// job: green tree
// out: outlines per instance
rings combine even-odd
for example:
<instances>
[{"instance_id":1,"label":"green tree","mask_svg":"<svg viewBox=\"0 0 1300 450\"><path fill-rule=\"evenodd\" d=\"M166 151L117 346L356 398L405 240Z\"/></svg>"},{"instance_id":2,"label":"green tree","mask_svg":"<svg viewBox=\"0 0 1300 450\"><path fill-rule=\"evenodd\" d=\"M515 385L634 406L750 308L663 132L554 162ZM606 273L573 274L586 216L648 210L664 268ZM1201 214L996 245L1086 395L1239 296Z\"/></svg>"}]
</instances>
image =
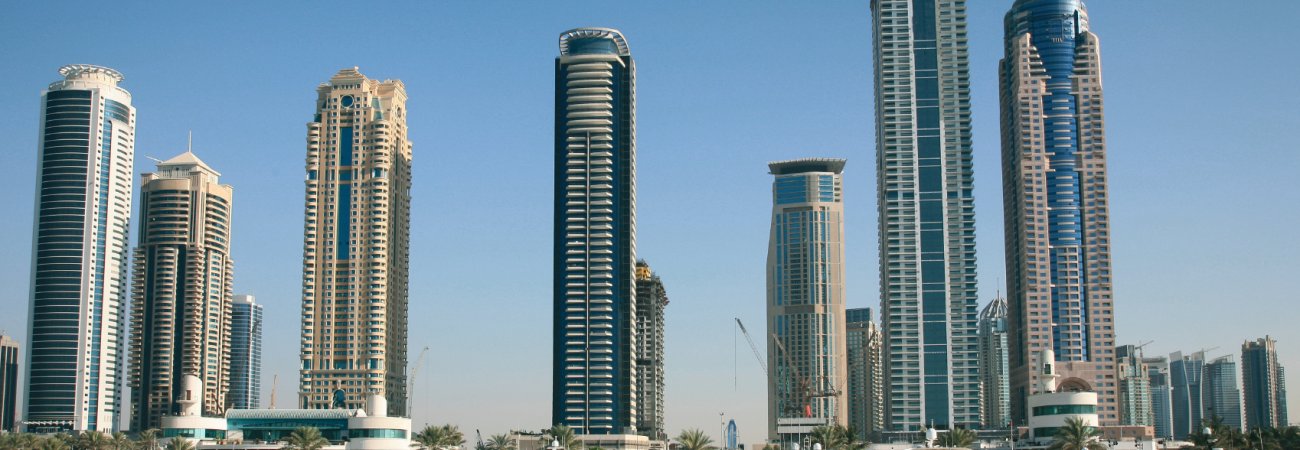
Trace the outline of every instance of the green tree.
<instances>
[{"instance_id":1,"label":"green tree","mask_svg":"<svg viewBox=\"0 0 1300 450\"><path fill-rule=\"evenodd\" d=\"M413 441L422 445L430 449L441 449L458 447L466 442L458 427L448 424L437 426L427 426L413 437Z\"/></svg>"},{"instance_id":2,"label":"green tree","mask_svg":"<svg viewBox=\"0 0 1300 450\"><path fill-rule=\"evenodd\" d=\"M680 446L681 450L709 450L713 449L711 438L705 434L701 429L688 429L682 431L676 439Z\"/></svg>"},{"instance_id":3,"label":"green tree","mask_svg":"<svg viewBox=\"0 0 1300 450\"><path fill-rule=\"evenodd\" d=\"M195 450L195 445L188 440L182 437L176 436L166 443L163 450Z\"/></svg>"},{"instance_id":4,"label":"green tree","mask_svg":"<svg viewBox=\"0 0 1300 450\"><path fill-rule=\"evenodd\" d=\"M159 438L158 439L159 429L149 429L138 433L136 441L136 448L140 450L158 450Z\"/></svg>"},{"instance_id":5,"label":"green tree","mask_svg":"<svg viewBox=\"0 0 1300 450\"><path fill-rule=\"evenodd\" d=\"M98 431L86 431L77 436L74 447L79 450L112 450L111 440L108 435Z\"/></svg>"},{"instance_id":6,"label":"green tree","mask_svg":"<svg viewBox=\"0 0 1300 450\"><path fill-rule=\"evenodd\" d=\"M292 432L285 440L285 446L281 449L288 450L321 450L324 446L329 445L329 441L323 437L318 429L314 427L299 427Z\"/></svg>"},{"instance_id":7,"label":"green tree","mask_svg":"<svg viewBox=\"0 0 1300 450\"><path fill-rule=\"evenodd\" d=\"M555 425L549 429L544 431L542 438L542 448L550 446L553 441L557 441L560 446L567 450L583 450L584 446L574 433L572 429L564 425Z\"/></svg>"},{"instance_id":8,"label":"green tree","mask_svg":"<svg viewBox=\"0 0 1300 450\"><path fill-rule=\"evenodd\" d=\"M486 444L488 450L516 450L515 441L509 438L509 436L505 434L498 434L490 436Z\"/></svg>"},{"instance_id":9,"label":"green tree","mask_svg":"<svg viewBox=\"0 0 1300 450\"><path fill-rule=\"evenodd\" d=\"M850 428L840 425L834 425L832 426L821 426L814 428L810 434L811 441L816 444L821 444L823 450L864 450L868 445L868 443L859 439L858 434Z\"/></svg>"},{"instance_id":10,"label":"green tree","mask_svg":"<svg viewBox=\"0 0 1300 450\"><path fill-rule=\"evenodd\" d=\"M110 448L113 450L134 450L135 445L127 436L125 433L119 432L113 432L109 441Z\"/></svg>"},{"instance_id":11,"label":"green tree","mask_svg":"<svg viewBox=\"0 0 1300 450\"><path fill-rule=\"evenodd\" d=\"M68 440L58 436L51 436L39 440L34 447L37 450L72 450L72 446L68 442Z\"/></svg>"},{"instance_id":12,"label":"green tree","mask_svg":"<svg viewBox=\"0 0 1300 450\"><path fill-rule=\"evenodd\" d=\"M968 429L957 427L945 433L938 434L938 444L943 447L964 448L969 448L976 442L976 434L972 431Z\"/></svg>"},{"instance_id":13,"label":"green tree","mask_svg":"<svg viewBox=\"0 0 1300 450\"><path fill-rule=\"evenodd\" d=\"M1106 450L1107 446L1099 442L1100 431L1086 423L1082 418L1072 417L1066 419L1066 424L1057 430L1054 441L1047 449L1051 450Z\"/></svg>"}]
</instances>

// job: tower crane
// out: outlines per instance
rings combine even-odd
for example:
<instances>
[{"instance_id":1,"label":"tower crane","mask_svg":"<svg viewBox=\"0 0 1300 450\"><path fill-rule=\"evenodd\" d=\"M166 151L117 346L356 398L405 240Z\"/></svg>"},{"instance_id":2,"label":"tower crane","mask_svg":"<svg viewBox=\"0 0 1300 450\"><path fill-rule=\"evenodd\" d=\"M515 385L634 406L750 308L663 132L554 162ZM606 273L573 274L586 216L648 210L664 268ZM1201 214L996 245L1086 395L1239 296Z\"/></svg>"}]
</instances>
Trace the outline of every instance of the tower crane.
<instances>
[{"instance_id":1,"label":"tower crane","mask_svg":"<svg viewBox=\"0 0 1300 450\"><path fill-rule=\"evenodd\" d=\"M412 369L410 377L407 380L408 385L407 394L407 405L408 409L407 414L407 418L413 418L413 405L415 382L420 368L429 347L425 346L420 353Z\"/></svg>"},{"instance_id":2,"label":"tower crane","mask_svg":"<svg viewBox=\"0 0 1300 450\"><path fill-rule=\"evenodd\" d=\"M801 374L791 358L789 353L777 335L773 332L771 336L777 349L783 356L786 364L790 371L796 386L792 402L785 407L787 413L802 413L807 417L812 417L811 399L817 398L836 397L841 393L833 388L829 390L814 391L811 379ZM831 410L832 421L834 421L834 410Z\"/></svg>"},{"instance_id":3,"label":"tower crane","mask_svg":"<svg viewBox=\"0 0 1300 450\"><path fill-rule=\"evenodd\" d=\"M746 339L754 354L758 362L762 368L765 374L768 373L768 366L766 361L759 351L743 323L739 318L735 318L735 322Z\"/></svg>"}]
</instances>

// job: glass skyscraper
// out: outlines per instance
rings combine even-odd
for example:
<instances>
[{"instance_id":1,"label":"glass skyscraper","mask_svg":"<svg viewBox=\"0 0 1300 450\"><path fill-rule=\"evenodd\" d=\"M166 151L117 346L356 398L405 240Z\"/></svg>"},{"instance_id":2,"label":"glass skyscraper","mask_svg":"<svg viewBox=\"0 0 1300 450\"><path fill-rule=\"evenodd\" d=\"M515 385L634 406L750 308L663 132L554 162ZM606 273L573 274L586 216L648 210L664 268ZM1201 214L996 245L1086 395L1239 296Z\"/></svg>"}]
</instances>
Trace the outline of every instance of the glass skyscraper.
<instances>
[{"instance_id":1,"label":"glass skyscraper","mask_svg":"<svg viewBox=\"0 0 1300 450\"><path fill-rule=\"evenodd\" d=\"M665 441L669 439L664 422L665 367L665 310L669 302L663 282L643 259L636 264L637 356L638 432L652 440Z\"/></svg>"},{"instance_id":2,"label":"glass skyscraper","mask_svg":"<svg viewBox=\"0 0 1300 450\"><path fill-rule=\"evenodd\" d=\"M1005 52L1000 64L1001 133L1006 265L1008 288L1013 414L1016 423L1024 423L1026 398L1042 387L1039 356L1053 349L1060 390L1092 391L1098 395L1097 413L1100 426L1118 425L1114 316L1100 55L1098 37L1090 31L1086 9L1080 0L1017 0L1005 17Z\"/></svg>"},{"instance_id":3,"label":"glass skyscraper","mask_svg":"<svg viewBox=\"0 0 1300 450\"><path fill-rule=\"evenodd\" d=\"M1172 394L1169 359L1165 357L1157 357L1153 358L1143 358L1143 362L1147 366L1153 423L1154 427L1155 437L1167 439L1173 437Z\"/></svg>"},{"instance_id":4,"label":"glass skyscraper","mask_svg":"<svg viewBox=\"0 0 1300 450\"><path fill-rule=\"evenodd\" d=\"M983 402L982 417L983 426L987 428L1002 429L1011 428L1009 381L1010 383L1007 324L1007 301L1000 294L981 310L978 328L980 367L980 375Z\"/></svg>"},{"instance_id":5,"label":"glass skyscraper","mask_svg":"<svg viewBox=\"0 0 1300 450\"><path fill-rule=\"evenodd\" d=\"M89 65L68 65L58 71L65 79L52 83L42 95L34 228L24 409L25 430L36 432L81 430L115 431L121 413L125 353L128 238L133 192L134 137L136 113L129 93L118 85L124 77L113 69Z\"/></svg>"},{"instance_id":6,"label":"glass skyscraper","mask_svg":"<svg viewBox=\"0 0 1300 450\"><path fill-rule=\"evenodd\" d=\"M846 356L848 362L847 375L848 426L858 433L858 437L864 441L869 441L875 434L883 429L883 389L885 376L882 365L882 337L879 329L873 320L872 308L846 308L846 333L847 337Z\"/></svg>"},{"instance_id":7,"label":"glass skyscraper","mask_svg":"<svg viewBox=\"0 0 1300 450\"><path fill-rule=\"evenodd\" d=\"M768 395L769 439L788 442L793 435L803 434L809 423L794 424L790 419L804 419L821 424L846 424L849 418L845 391L847 386L845 285L842 174L846 161L842 159L812 158L769 163L770 174L774 175L772 220L767 257L767 329L771 340L768 346Z\"/></svg>"},{"instance_id":8,"label":"glass skyscraper","mask_svg":"<svg viewBox=\"0 0 1300 450\"><path fill-rule=\"evenodd\" d=\"M253 295L234 295L233 312L230 320L231 326L230 366L231 377L228 397L231 408L242 409L254 409L260 407L263 318L263 306L256 301Z\"/></svg>"},{"instance_id":9,"label":"glass skyscraper","mask_svg":"<svg viewBox=\"0 0 1300 450\"><path fill-rule=\"evenodd\" d=\"M1284 370L1278 359L1275 340L1268 335L1255 341L1245 341L1242 346L1242 366L1246 426L1251 429L1267 427L1280 428L1289 425L1287 413L1287 403Z\"/></svg>"},{"instance_id":10,"label":"glass skyscraper","mask_svg":"<svg viewBox=\"0 0 1300 450\"><path fill-rule=\"evenodd\" d=\"M18 378L20 347L17 341L8 336L0 334L0 432L17 432L17 406Z\"/></svg>"},{"instance_id":11,"label":"glass skyscraper","mask_svg":"<svg viewBox=\"0 0 1300 450\"><path fill-rule=\"evenodd\" d=\"M1115 378L1118 382L1118 403L1120 414L1120 425L1133 426L1153 426L1152 395L1150 381L1150 372L1143 357L1140 346L1128 345L1116 347L1117 371Z\"/></svg>"},{"instance_id":12,"label":"glass skyscraper","mask_svg":"<svg viewBox=\"0 0 1300 450\"><path fill-rule=\"evenodd\" d=\"M1186 355L1176 352L1169 356L1169 371L1172 396L1171 400L1172 410L1172 434L1175 439L1185 439L1192 434L1201 431L1204 409L1202 383L1202 377L1205 363L1204 352L1196 352Z\"/></svg>"},{"instance_id":13,"label":"glass skyscraper","mask_svg":"<svg viewBox=\"0 0 1300 450\"><path fill-rule=\"evenodd\" d=\"M580 28L563 32L559 38L560 55L555 60L555 149L553 311L553 424L567 425L578 434L635 434L638 418L636 317L635 132L635 66L624 34L609 28Z\"/></svg>"},{"instance_id":14,"label":"glass skyscraper","mask_svg":"<svg viewBox=\"0 0 1300 450\"><path fill-rule=\"evenodd\" d=\"M1205 363L1202 382L1202 399L1205 410L1203 417L1209 419L1216 417L1220 419L1226 426L1237 429L1242 429L1242 413L1240 392L1238 385L1237 365L1232 355L1225 355Z\"/></svg>"},{"instance_id":15,"label":"glass skyscraper","mask_svg":"<svg viewBox=\"0 0 1300 450\"><path fill-rule=\"evenodd\" d=\"M969 69L965 0L872 0L872 10L880 275L880 309L887 384L885 426L890 431L911 431L929 424L945 430L957 426L976 428L981 424L977 342L978 300L977 296Z\"/></svg>"}]
</instances>

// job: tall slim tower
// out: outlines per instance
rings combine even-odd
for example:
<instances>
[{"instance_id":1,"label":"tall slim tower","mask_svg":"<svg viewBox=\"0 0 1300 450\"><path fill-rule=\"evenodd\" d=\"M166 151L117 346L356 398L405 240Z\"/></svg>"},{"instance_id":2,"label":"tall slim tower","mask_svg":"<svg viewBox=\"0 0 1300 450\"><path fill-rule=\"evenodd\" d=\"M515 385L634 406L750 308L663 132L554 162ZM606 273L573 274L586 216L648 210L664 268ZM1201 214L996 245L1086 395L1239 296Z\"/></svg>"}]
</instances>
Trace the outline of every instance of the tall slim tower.
<instances>
[{"instance_id":1,"label":"tall slim tower","mask_svg":"<svg viewBox=\"0 0 1300 450\"><path fill-rule=\"evenodd\" d=\"M263 306L256 302L254 295L234 295L233 312L231 317L230 386L228 397L230 408L245 409L260 408L263 317Z\"/></svg>"},{"instance_id":2,"label":"tall slim tower","mask_svg":"<svg viewBox=\"0 0 1300 450\"><path fill-rule=\"evenodd\" d=\"M20 347L17 341L8 336L0 335L0 432L16 432L17 407L18 377Z\"/></svg>"},{"instance_id":3,"label":"tall slim tower","mask_svg":"<svg viewBox=\"0 0 1300 450\"><path fill-rule=\"evenodd\" d=\"M342 70L317 88L316 114L307 127L305 243L304 247L301 364L299 397L301 407L310 409L363 408L367 394L378 393L387 398L389 416L406 415L406 388L410 198L412 143L407 139L405 85L399 80L378 81L365 77L355 67Z\"/></svg>"},{"instance_id":4,"label":"tall slim tower","mask_svg":"<svg viewBox=\"0 0 1300 450\"><path fill-rule=\"evenodd\" d=\"M1006 267L1008 284L1013 414L1017 423L1024 423L1026 396L1039 392L1042 377L1031 368L1044 364L1036 359L1046 350L1054 350L1056 371L1060 375L1058 389L1093 391L1098 395L1097 415L1101 426L1118 425L1119 419L1115 373L1115 343L1100 52L1097 35L1090 33L1087 12L1081 0L1017 0L1005 17L1005 54L1000 63L1003 183Z\"/></svg>"},{"instance_id":5,"label":"tall slim tower","mask_svg":"<svg viewBox=\"0 0 1300 450\"><path fill-rule=\"evenodd\" d=\"M638 418L636 317L635 170L635 66L623 33L609 28L575 28L559 35L559 54L555 63L555 186L553 300L553 380L552 422L571 427L578 434L635 434Z\"/></svg>"},{"instance_id":6,"label":"tall slim tower","mask_svg":"<svg viewBox=\"0 0 1300 450\"><path fill-rule=\"evenodd\" d=\"M847 390L845 394L848 402L848 426L858 433L858 437L865 442L871 440L875 434L883 429L883 399L884 375L882 365L882 337L879 329L873 320L871 307L846 309L846 326Z\"/></svg>"},{"instance_id":7,"label":"tall slim tower","mask_svg":"<svg viewBox=\"0 0 1300 450\"><path fill-rule=\"evenodd\" d=\"M783 430L782 419L811 419L822 423L847 424L848 410L845 394L847 386L845 282L842 174L846 159L810 158L769 163L770 173L774 176L772 221L767 260L767 327L769 336L768 359L771 363L768 378L768 433L771 440L783 440L782 436L793 434Z\"/></svg>"},{"instance_id":8,"label":"tall slim tower","mask_svg":"<svg viewBox=\"0 0 1300 450\"><path fill-rule=\"evenodd\" d=\"M1118 386L1118 405L1120 413L1120 424L1127 426L1154 426L1154 420L1152 408L1152 394L1150 382L1150 372L1141 351L1141 346L1124 345L1116 347L1117 371L1115 376Z\"/></svg>"},{"instance_id":9,"label":"tall slim tower","mask_svg":"<svg viewBox=\"0 0 1300 450\"><path fill-rule=\"evenodd\" d=\"M186 376L196 376L201 382L200 412L205 415L219 415L225 410L230 376L230 321L233 291L233 262L229 256L233 193L231 186L220 184L218 173L188 150L177 156L157 164L157 171L142 175L140 224L134 258L130 356L131 364L130 376L133 430L161 428L163 416L175 413L177 397L183 392L180 380Z\"/></svg>"},{"instance_id":10,"label":"tall slim tower","mask_svg":"<svg viewBox=\"0 0 1300 450\"><path fill-rule=\"evenodd\" d=\"M1007 326L1007 300L999 294L981 312L978 326L980 365L980 376L983 400L982 419L984 428L1003 429L1011 427L1010 402L1010 387L1009 356Z\"/></svg>"},{"instance_id":11,"label":"tall slim tower","mask_svg":"<svg viewBox=\"0 0 1300 450\"><path fill-rule=\"evenodd\" d=\"M1202 399L1205 410L1202 417L1209 419L1216 417L1220 419L1226 426L1237 429L1242 429L1242 412L1240 391L1238 385L1237 365L1232 355L1225 355L1205 363L1204 367L1202 388L1203 390Z\"/></svg>"},{"instance_id":12,"label":"tall slim tower","mask_svg":"<svg viewBox=\"0 0 1300 450\"><path fill-rule=\"evenodd\" d=\"M89 65L68 65L58 71L65 79L52 83L42 95L33 246L24 409L25 428L30 431L116 430L122 401L125 348L128 237L133 188L135 110L131 105L131 94L117 85L124 77L113 69Z\"/></svg>"},{"instance_id":13,"label":"tall slim tower","mask_svg":"<svg viewBox=\"0 0 1300 450\"><path fill-rule=\"evenodd\" d=\"M1143 358L1143 363L1147 366L1149 386L1151 397L1151 406L1155 437L1168 439L1173 437L1173 410L1169 358L1163 357Z\"/></svg>"},{"instance_id":14,"label":"tall slim tower","mask_svg":"<svg viewBox=\"0 0 1300 450\"><path fill-rule=\"evenodd\" d=\"M979 427L981 421L977 342L978 302L977 296L969 69L965 0L872 0L875 87L881 310L887 376L886 429L903 432L930 425L944 429L956 426Z\"/></svg>"},{"instance_id":15,"label":"tall slim tower","mask_svg":"<svg viewBox=\"0 0 1300 450\"><path fill-rule=\"evenodd\" d=\"M665 363L665 310L669 300L661 279L644 260L636 262L636 279L637 354L638 432L654 440L665 441L669 439L664 423Z\"/></svg>"},{"instance_id":16,"label":"tall slim tower","mask_svg":"<svg viewBox=\"0 0 1300 450\"><path fill-rule=\"evenodd\" d=\"M1172 410L1172 436L1176 439L1185 439L1193 433L1199 432L1201 428L1204 409L1202 383L1202 379L1205 362L1203 351L1185 355L1180 352L1172 353L1169 358L1170 381L1172 396L1171 400Z\"/></svg>"},{"instance_id":17,"label":"tall slim tower","mask_svg":"<svg viewBox=\"0 0 1300 450\"><path fill-rule=\"evenodd\" d=\"M1267 427L1280 428L1289 425L1287 414L1285 379L1283 368L1278 360L1275 340L1268 335L1255 341L1245 341L1242 346L1242 363L1243 385L1245 396L1245 413L1246 426L1251 429Z\"/></svg>"}]
</instances>

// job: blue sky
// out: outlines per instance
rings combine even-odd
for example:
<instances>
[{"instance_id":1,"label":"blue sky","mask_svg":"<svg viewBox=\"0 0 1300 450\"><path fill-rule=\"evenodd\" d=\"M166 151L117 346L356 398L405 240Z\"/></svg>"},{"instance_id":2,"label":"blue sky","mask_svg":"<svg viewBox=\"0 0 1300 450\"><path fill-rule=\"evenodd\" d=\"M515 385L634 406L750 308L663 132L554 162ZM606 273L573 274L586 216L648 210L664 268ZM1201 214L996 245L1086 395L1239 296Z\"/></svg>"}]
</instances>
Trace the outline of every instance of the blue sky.
<instances>
[{"instance_id":1,"label":"blue sky","mask_svg":"<svg viewBox=\"0 0 1300 450\"><path fill-rule=\"evenodd\" d=\"M255 294L266 306L264 391L278 373L278 406L292 406L296 397L305 133L313 112L314 88L342 67L357 66L370 77L405 81L414 153L410 347L431 349L416 384L415 424L448 422L487 433L543 428L549 421L553 62L558 33L577 26L611 26L625 31L638 65L638 251L662 275L668 290L667 426L670 432L696 426L717 435L719 411L737 420L743 442L759 441L765 424L764 375L733 326L733 316L763 330L765 257L770 209L768 161L810 156L845 157L849 307L878 307L870 16L864 1L562 2L196 3L123 2L83 9L65 2L16 2L0 18L0 135L8 136L0 153L0 199L10 212L0 224L0 328L25 341L39 93L66 63L98 63L121 70L138 109L136 170L152 170L148 156L166 158L183 151L191 129L196 151L236 190L233 246L237 292ZM1101 36L1110 164L1118 333L1121 344L1153 340L1147 355L1219 346L1210 355L1239 354L1242 340L1271 334L1279 338L1283 364L1300 369L1300 327L1296 327L1300 207L1300 113L1293 17L1300 15L1297 2L1143 1L1088 1L1094 31ZM1011 0L977 0L969 5L980 292L983 303L992 298L1003 280L996 63L1002 52L1001 23Z\"/></svg>"}]
</instances>

